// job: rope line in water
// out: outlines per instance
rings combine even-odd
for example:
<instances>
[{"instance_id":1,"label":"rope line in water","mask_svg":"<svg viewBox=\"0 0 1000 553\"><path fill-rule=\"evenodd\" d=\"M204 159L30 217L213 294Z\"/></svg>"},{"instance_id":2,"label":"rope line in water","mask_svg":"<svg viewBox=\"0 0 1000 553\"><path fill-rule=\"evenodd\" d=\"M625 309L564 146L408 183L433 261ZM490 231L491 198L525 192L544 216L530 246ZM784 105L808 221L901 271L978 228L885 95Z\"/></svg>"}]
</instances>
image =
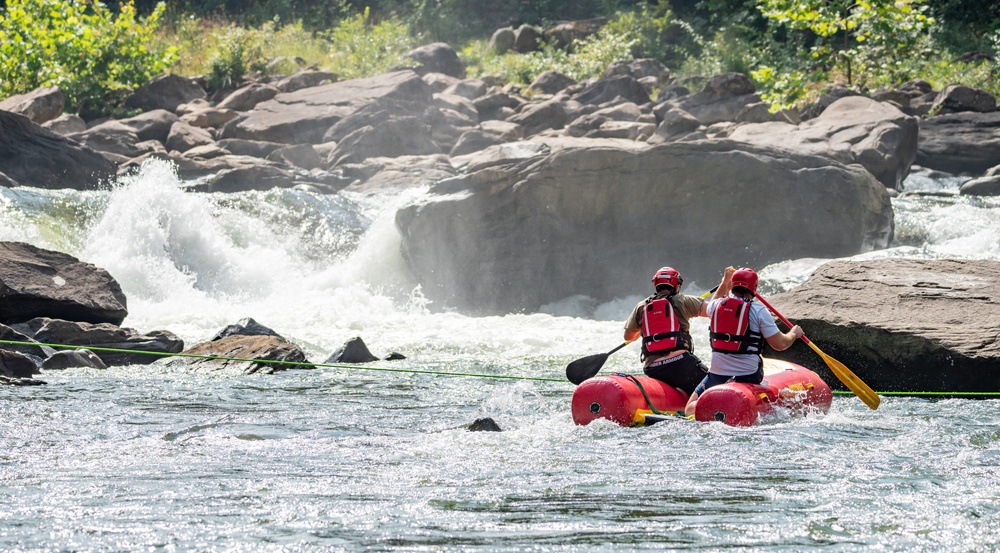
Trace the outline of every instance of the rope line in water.
<instances>
[{"instance_id":1,"label":"rope line in water","mask_svg":"<svg viewBox=\"0 0 1000 553\"><path fill-rule=\"evenodd\" d=\"M279 365L292 365L300 367L317 367L388 372L464 377L473 377L499 379L551 382L567 382L566 380L541 377L532 377L509 375L495 375L480 373L466 373L412 369L404 369L341 364L318 363L231 357L178 353L171 353L80 345L57 344L37 342L29 342L9 340L0 340L0 344L35 346L42 346L67 349L86 349L92 351L99 351L120 353L154 355L165 357L182 357L215 360L249 362Z\"/></svg>"},{"instance_id":2,"label":"rope line in water","mask_svg":"<svg viewBox=\"0 0 1000 553\"><path fill-rule=\"evenodd\" d=\"M885 396L912 397L967 397L1000 398L1000 392L960 392L956 391L938 392L900 391L902 392L877 392L878 395ZM834 390L831 392L835 395L854 396L854 392L843 390Z\"/></svg>"},{"instance_id":3,"label":"rope line in water","mask_svg":"<svg viewBox=\"0 0 1000 553\"><path fill-rule=\"evenodd\" d=\"M181 357L228 361L251 362L281 365L333 368L349 370L362 370L380 372L389 372L459 377L472 377L498 379L565 383L567 380L542 377L532 377L508 375L495 375L480 373L466 373L412 369L403 369L342 364L318 363L231 357L178 353L171 353L93 346L58 344L9 340L0 340L0 344L38 346L67 349L83 349L119 353L154 355L164 357ZM939 397L1000 398L1000 392L877 392L878 395L904 397ZM843 390L832 390L833 395L853 396L854 392Z\"/></svg>"}]
</instances>

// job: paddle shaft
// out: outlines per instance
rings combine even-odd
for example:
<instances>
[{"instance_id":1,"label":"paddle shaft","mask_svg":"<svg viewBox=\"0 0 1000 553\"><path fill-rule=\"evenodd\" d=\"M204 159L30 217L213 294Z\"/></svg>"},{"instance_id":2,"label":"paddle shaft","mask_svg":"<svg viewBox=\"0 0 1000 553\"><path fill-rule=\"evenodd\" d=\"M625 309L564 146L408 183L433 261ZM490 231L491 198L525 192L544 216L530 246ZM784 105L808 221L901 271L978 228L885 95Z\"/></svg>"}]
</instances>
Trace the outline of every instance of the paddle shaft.
<instances>
[{"instance_id":1,"label":"paddle shaft","mask_svg":"<svg viewBox=\"0 0 1000 553\"><path fill-rule=\"evenodd\" d=\"M780 313L763 298L761 296L754 294L757 299L776 316L790 329L795 325L792 323ZM809 338L803 334L801 338L806 344L810 344Z\"/></svg>"},{"instance_id":2,"label":"paddle shaft","mask_svg":"<svg viewBox=\"0 0 1000 553\"><path fill-rule=\"evenodd\" d=\"M608 352L605 355L609 356L614 353L631 343L630 341L625 341L625 342L619 345Z\"/></svg>"},{"instance_id":3,"label":"paddle shaft","mask_svg":"<svg viewBox=\"0 0 1000 553\"><path fill-rule=\"evenodd\" d=\"M801 338L814 352L820 356L834 375L871 409L877 409L880 403L877 393L859 378L842 363L826 354L803 334ZM786 325L791 329L794 325L763 298L758 295L754 294L757 299Z\"/></svg>"}]
</instances>

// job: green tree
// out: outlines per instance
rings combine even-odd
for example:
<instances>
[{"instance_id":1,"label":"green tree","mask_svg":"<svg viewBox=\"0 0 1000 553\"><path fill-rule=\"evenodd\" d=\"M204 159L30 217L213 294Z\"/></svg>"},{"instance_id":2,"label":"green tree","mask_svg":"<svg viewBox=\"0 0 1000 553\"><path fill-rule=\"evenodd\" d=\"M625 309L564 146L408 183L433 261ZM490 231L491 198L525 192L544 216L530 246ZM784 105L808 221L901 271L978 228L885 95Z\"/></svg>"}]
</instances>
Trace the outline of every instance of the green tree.
<instances>
[{"instance_id":1,"label":"green tree","mask_svg":"<svg viewBox=\"0 0 1000 553\"><path fill-rule=\"evenodd\" d=\"M162 2L150 16L137 19L135 10L131 3L123 4L119 13L113 14L101 2L81 0L8 0L6 10L0 14L0 95L5 96L27 92L40 87L59 86L67 98L67 110L76 112L86 118L109 114L136 88L169 67L175 56L174 48L154 48L154 35L164 8Z\"/></svg>"},{"instance_id":2,"label":"green tree","mask_svg":"<svg viewBox=\"0 0 1000 553\"><path fill-rule=\"evenodd\" d=\"M874 69L891 72L893 67L885 65L894 59L900 63L912 53L920 38L933 20L925 15L925 0L763 0L759 9L771 22L794 30L814 33L818 39L811 50L813 59L828 68L839 65L843 68L849 85L854 83L854 74Z\"/></svg>"}]
</instances>

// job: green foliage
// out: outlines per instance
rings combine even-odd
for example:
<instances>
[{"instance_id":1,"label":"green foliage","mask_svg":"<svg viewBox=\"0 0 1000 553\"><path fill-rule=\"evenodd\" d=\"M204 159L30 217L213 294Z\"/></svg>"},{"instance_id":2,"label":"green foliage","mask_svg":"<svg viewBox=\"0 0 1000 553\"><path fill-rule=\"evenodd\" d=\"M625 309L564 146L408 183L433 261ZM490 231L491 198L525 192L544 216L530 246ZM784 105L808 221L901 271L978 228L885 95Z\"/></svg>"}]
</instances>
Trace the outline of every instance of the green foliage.
<instances>
[{"instance_id":1,"label":"green foliage","mask_svg":"<svg viewBox=\"0 0 1000 553\"><path fill-rule=\"evenodd\" d=\"M310 65L321 65L325 63L329 52L329 41L307 30L302 22L280 25L278 20L268 22L258 28L239 27L233 24L187 16L180 16L166 22L157 39L166 44L174 44L178 50L179 58L173 69L176 73L188 75L204 74L215 88L225 87L235 76L248 74L261 69L265 62L278 58L299 59ZM270 70L286 74L298 70L300 66L290 61Z\"/></svg>"},{"instance_id":2,"label":"green foliage","mask_svg":"<svg viewBox=\"0 0 1000 553\"><path fill-rule=\"evenodd\" d=\"M510 51L500 57L489 51L484 42L475 43L462 51L462 57L469 65L469 76L495 75L503 81L530 84L538 75L547 70L553 70L564 74L578 81L601 76L611 63L634 58L633 51L640 39L632 31L620 34L614 29L606 27L583 40L574 41L568 52L546 43L542 44L539 51L522 54Z\"/></svg>"},{"instance_id":3,"label":"green foliage","mask_svg":"<svg viewBox=\"0 0 1000 553\"><path fill-rule=\"evenodd\" d=\"M678 67L687 59L698 56L703 52L705 40L690 24L674 17L667 0L659 0L655 6L645 5L638 9L621 13L609 22L604 28L608 33L631 37L637 40L634 48L636 57L649 57L658 59L670 67Z\"/></svg>"},{"instance_id":4,"label":"green foliage","mask_svg":"<svg viewBox=\"0 0 1000 553\"><path fill-rule=\"evenodd\" d=\"M731 27L721 29L716 33L712 40L702 45L700 54L687 57L680 69L679 73L684 76L691 76L698 75L706 77L722 73L735 72L749 75L754 67L758 65L759 53L744 36L743 30Z\"/></svg>"},{"instance_id":5,"label":"green foliage","mask_svg":"<svg viewBox=\"0 0 1000 553\"><path fill-rule=\"evenodd\" d=\"M367 9L362 13L345 19L330 35L331 50L328 67L342 79L348 79L372 76L394 68L412 66L413 62L404 55L415 47L415 42L405 24L393 17L374 23Z\"/></svg>"},{"instance_id":6,"label":"green foliage","mask_svg":"<svg viewBox=\"0 0 1000 553\"><path fill-rule=\"evenodd\" d=\"M228 89L239 85L248 71L262 71L266 66L261 42L259 38L261 33L230 25L222 36L217 48L208 61L208 72L206 76L209 87L213 89Z\"/></svg>"},{"instance_id":7,"label":"green foliage","mask_svg":"<svg viewBox=\"0 0 1000 553\"><path fill-rule=\"evenodd\" d=\"M155 47L154 36L164 9L162 2L148 17L138 18L131 3L123 4L117 16L100 3L80 0L9 0L5 11L0 17L0 96L24 93L40 87L59 86L66 96L67 110L88 118L109 114L130 92L167 68L176 55L173 48Z\"/></svg>"},{"instance_id":8,"label":"green foliage","mask_svg":"<svg viewBox=\"0 0 1000 553\"><path fill-rule=\"evenodd\" d=\"M926 7L923 0L763 0L761 10L773 24L795 30L813 32L819 39L811 51L812 58L819 65L828 70L839 66L845 73L849 84L853 84L856 72L862 87L869 74L883 72L897 79L901 61L911 55L926 30L934 21L925 15Z\"/></svg>"}]
</instances>

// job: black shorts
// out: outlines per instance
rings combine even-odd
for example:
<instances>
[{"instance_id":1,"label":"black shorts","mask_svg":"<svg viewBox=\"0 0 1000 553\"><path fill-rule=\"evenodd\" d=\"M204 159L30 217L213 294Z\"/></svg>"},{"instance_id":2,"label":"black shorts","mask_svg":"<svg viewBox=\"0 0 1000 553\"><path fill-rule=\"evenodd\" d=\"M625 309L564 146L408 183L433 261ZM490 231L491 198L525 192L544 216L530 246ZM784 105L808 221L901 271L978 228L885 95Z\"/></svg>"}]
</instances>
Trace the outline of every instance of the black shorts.
<instances>
[{"instance_id":1,"label":"black shorts","mask_svg":"<svg viewBox=\"0 0 1000 553\"><path fill-rule=\"evenodd\" d=\"M706 375L708 369L699 358L689 352L685 352L675 356L658 360L649 366L644 368L644 373L649 376L681 390L690 395Z\"/></svg>"},{"instance_id":2,"label":"black shorts","mask_svg":"<svg viewBox=\"0 0 1000 553\"><path fill-rule=\"evenodd\" d=\"M745 383L760 384L763 379L763 369L761 365L756 372L746 375L731 376L729 375L720 375L712 373L707 374L694 391L700 395L705 392L709 388L732 381Z\"/></svg>"}]
</instances>

